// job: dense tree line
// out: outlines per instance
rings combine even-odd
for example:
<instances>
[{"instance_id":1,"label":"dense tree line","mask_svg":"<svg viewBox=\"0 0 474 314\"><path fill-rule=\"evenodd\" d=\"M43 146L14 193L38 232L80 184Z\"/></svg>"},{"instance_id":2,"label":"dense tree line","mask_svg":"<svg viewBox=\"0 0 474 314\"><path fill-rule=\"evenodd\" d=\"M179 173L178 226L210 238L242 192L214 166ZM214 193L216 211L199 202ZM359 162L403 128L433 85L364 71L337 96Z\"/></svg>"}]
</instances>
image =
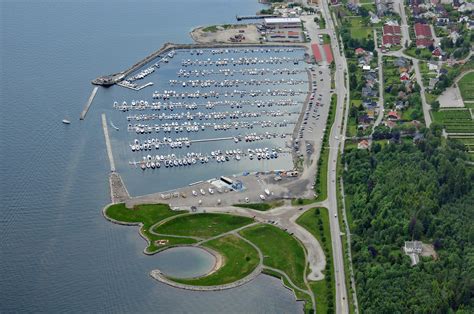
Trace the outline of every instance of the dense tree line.
<instances>
[{"instance_id":1,"label":"dense tree line","mask_svg":"<svg viewBox=\"0 0 474 314\"><path fill-rule=\"evenodd\" d=\"M466 164L467 156L462 144L449 141L442 145L439 127L424 131L424 139L416 145L404 143L382 146L375 144L371 151L352 149L344 154L343 161L348 167L344 173L345 189L350 201L353 260L359 301L362 313L447 313L453 311L464 313L474 313L474 228L474 208L473 167ZM414 239L434 245L438 258L423 257L418 265L410 267L410 260L401 249L405 241Z\"/></svg>"}]
</instances>

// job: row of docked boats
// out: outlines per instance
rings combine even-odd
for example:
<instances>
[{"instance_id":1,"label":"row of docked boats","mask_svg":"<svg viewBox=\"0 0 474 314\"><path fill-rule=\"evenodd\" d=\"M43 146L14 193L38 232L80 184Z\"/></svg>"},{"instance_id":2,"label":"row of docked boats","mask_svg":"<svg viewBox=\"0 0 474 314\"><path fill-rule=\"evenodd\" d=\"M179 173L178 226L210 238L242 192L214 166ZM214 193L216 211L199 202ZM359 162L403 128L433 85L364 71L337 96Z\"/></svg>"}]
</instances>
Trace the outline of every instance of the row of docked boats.
<instances>
[{"instance_id":1,"label":"row of docked boats","mask_svg":"<svg viewBox=\"0 0 474 314\"><path fill-rule=\"evenodd\" d=\"M234 110L236 111L226 111L218 112L220 111L206 112L191 112L191 111L175 113L167 113L135 114L127 116L127 121L131 121L168 120L186 120L190 121L195 120L224 120L228 119L233 120L248 118L265 117L263 116L274 117L290 116L294 114L299 114L299 111L289 112L291 111L273 110L249 111Z\"/></svg>"},{"instance_id":2,"label":"row of docked boats","mask_svg":"<svg viewBox=\"0 0 474 314\"><path fill-rule=\"evenodd\" d=\"M242 85L245 86L275 85L294 85L307 84L309 80L295 79L288 79L282 78L277 80L265 79L259 80L255 79L245 80L240 79L232 80L215 80L211 79L203 80L198 79L194 80L169 80L170 86L177 86L197 88L218 87L238 87Z\"/></svg>"},{"instance_id":3,"label":"row of docked boats","mask_svg":"<svg viewBox=\"0 0 474 314\"><path fill-rule=\"evenodd\" d=\"M139 166L142 170L151 169L158 169L162 167L168 168L171 167L183 167L212 162L223 163L233 160L240 161L244 156L251 160L257 159L258 160L269 160L278 158L281 150L274 148L272 149L266 148L247 149L247 153L243 153L240 149L230 150L218 150L212 151L208 154L190 152L182 156L178 156L174 154L162 155L151 155L143 156L140 161L133 161L129 162L130 165Z\"/></svg>"},{"instance_id":4,"label":"row of docked boats","mask_svg":"<svg viewBox=\"0 0 474 314\"><path fill-rule=\"evenodd\" d=\"M129 145L132 151L133 152L137 152L150 150L159 149L163 146L168 147L172 149L177 148L189 148L193 142L189 137L180 137L176 138L166 137L161 138L163 139L155 138L151 138L140 140L136 139L131 143ZM257 141L273 139L278 138L284 138L292 134L286 133L275 133L265 132L263 133L251 133L243 135L240 134L234 137L202 139L194 140L194 142L207 142L221 140L232 140L236 143L243 142L253 142Z\"/></svg>"},{"instance_id":5,"label":"row of docked boats","mask_svg":"<svg viewBox=\"0 0 474 314\"><path fill-rule=\"evenodd\" d=\"M164 90L161 92L156 91L152 94L153 99L157 99L168 100L173 98L176 99L184 99L188 98L190 99L209 98L230 97L250 97L273 96L296 96L306 94L309 92L304 90L298 89L299 90L287 89L278 89L256 90L239 90L235 89L232 91L225 91L219 92L215 90L211 90L207 92L202 92L198 90L194 92L182 92L175 90Z\"/></svg>"},{"instance_id":6,"label":"row of docked boats","mask_svg":"<svg viewBox=\"0 0 474 314\"><path fill-rule=\"evenodd\" d=\"M253 121L235 121L228 123L210 123L192 122L194 123L186 122L182 123L174 122L150 125L148 124L129 124L127 128L128 132L134 132L137 134L147 134L163 132L164 133L169 133L173 132L177 133L186 132L196 132L210 130L219 131L223 131L245 129L253 129L254 127L267 128L272 128L276 127L281 128L296 124L294 121L289 121L285 120L281 121L274 121L257 120Z\"/></svg>"},{"instance_id":7,"label":"row of docked boats","mask_svg":"<svg viewBox=\"0 0 474 314\"><path fill-rule=\"evenodd\" d=\"M265 64L277 64L292 63L297 64L304 59L300 58L280 57L258 58L260 57L240 57L238 58L228 58L213 60L209 58L205 60L201 59L186 59L182 60L181 64L183 67L194 66L235 66Z\"/></svg>"},{"instance_id":8,"label":"row of docked boats","mask_svg":"<svg viewBox=\"0 0 474 314\"><path fill-rule=\"evenodd\" d=\"M307 72L306 69L301 69L279 68L275 69L265 68L250 68L240 69L227 68L223 69L209 69L197 70L199 69L192 70L180 69L177 73L177 77L203 77L213 75L220 75L229 76L240 75L244 76L249 75L253 76L258 75L295 75Z\"/></svg>"},{"instance_id":9,"label":"row of docked boats","mask_svg":"<svg viewBox=\"0 0 474 314\"><path fill-rule=\"evenodd\" d=\"M232 53L286 53L293 52L298 48L288 47L289 48L283 47L279 47L277 48L225 48L206 50L197 50L201 52L199 53L204 55L204 51L209 52L213 55L227 54ZM192 55L194 54L194 50L191 50L190 53Z\"/></svg>"},{"instance_id":10,"label":"row of docked boats","mask_svg":"<svg viewBox=\"0 0 474 314\"><path fill-rule=\"evenodd\" d=\"M132 152L136 152L146 150L158 149L162 146L166 146L172 148L172 149L177 148L190 147L191 143L190 139L186 137L178 138L173 139L168 137L164 137L163 139L154 138L141 141L136 138L133 143L129 145L132 151Z\"/></svg>"},{"instance_id":11,"label":"row of docked boats","mask_svg":"<svg viewBox=\"0 0 474 314\"><path fill-rule=\"evenodd\" d=\"M232 109L237 108L235 109L243 108L243 106L255 107L259 108L263 107L282 106L296 106L303 103L301 101L297 101L287 98L288 99L272 100L242 100L208 101L205 103L198 103L194 102L190 103L169 101L165 102L149 102L145 100L132 100L130 104L124 100L120 105L117 101L114 102L113 107L115 109L124 112L132 110L142 111L143 110L164 110L162 111L170 110L170 111L183 109L188 110L196 110L200 108L205 109L213 109L217 106L226 106Z\"/></svg>"}]
</instances>

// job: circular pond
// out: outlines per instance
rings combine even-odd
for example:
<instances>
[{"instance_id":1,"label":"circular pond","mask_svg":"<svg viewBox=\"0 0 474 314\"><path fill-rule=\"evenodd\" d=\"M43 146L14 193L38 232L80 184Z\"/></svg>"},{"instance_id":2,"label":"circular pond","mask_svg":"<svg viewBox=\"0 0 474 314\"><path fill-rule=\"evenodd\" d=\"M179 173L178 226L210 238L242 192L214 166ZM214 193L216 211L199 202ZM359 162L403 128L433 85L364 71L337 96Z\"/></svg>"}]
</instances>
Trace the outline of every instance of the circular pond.
<instances>
[{"instance_id":1,"label":"circular pond","mask_svg":"<svg viewBox=\"0 0 474 314\"><path fill-rule=\"evenodd\" d=\"M216 264L216 258L210 253L202 248L194 247L178 247L174 248L168 249L156 255L157 259L155 265L166 276L178 278L189 278L202 276L212 271L212 270Z\"/></svg>"}]
</instances>

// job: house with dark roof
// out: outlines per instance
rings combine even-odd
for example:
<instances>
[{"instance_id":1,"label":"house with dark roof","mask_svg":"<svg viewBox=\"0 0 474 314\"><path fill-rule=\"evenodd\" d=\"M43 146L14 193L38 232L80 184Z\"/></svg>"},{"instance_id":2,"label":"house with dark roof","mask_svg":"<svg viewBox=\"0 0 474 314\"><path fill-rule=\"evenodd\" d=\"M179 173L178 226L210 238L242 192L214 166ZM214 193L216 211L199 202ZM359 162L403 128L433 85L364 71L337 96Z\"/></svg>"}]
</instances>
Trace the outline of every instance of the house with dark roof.
<instances>
[{"instance_id":1,"label":"house with dark roof","mask_svg":"<svg viewBox=\"0 0 474 314\"><path fill-rule=\"evenodd\" d=\"M398 57L394 62L394 65L398 67L402 67L407 68L410 66L410 61L406 58L402 57Z\"/></svg>"},{"instance_id":2,"label":"house with dark roof","mask_svg":"<svg viewBox=\"0 0 474 314\"><path fill-rule=\"evenodd\" d=\"M377 92L375 91L371 88L366 86L362 88L362 97L373 97L377 96Z\"/></svg>"}]
</instances>

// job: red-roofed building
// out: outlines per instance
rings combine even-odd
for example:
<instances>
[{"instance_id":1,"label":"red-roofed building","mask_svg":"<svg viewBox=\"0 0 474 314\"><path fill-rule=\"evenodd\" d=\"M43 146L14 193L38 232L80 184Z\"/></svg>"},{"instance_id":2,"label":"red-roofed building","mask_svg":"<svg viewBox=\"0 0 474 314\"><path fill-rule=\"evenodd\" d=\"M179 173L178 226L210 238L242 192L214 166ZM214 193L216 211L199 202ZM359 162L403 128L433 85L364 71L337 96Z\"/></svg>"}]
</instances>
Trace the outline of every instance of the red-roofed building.
<instances>
[{"instance_id":1,"label":"red-roofed building","mask_svg":"<svg viewBox=\"0 0 474 314\"><path fill-rule=\"evenodd\" d=\"M414 27L415 33L416 38L432 38L432 34L429 25L421 23L416 23Z\"/></svg>"},{"instance_id":2,"label":"red-roofed building","mask_svg":"<svg viewBox=\"0 0 474 314\"><path fill-rule=\"evenodd\" d=\"M365 53L366 51L362 48L356 48L355 50L355 54L357 55L361 55Z\"/></svg>"},{"instance_id":3,"label":"red-roofed building","mask_svg":"<svg viewBox=\"0 0 474 314\"><path fill-rule=\"evenodd\" d=\"M442 51L440 47L438 47L432 51L432 55L438 57L442 56Z\"/></svg>"},{"instance_id":4,"label":"red-roofed building","mask_svg":"<svg viewBox=\"0 0 474 314\"><path fill-rule=\"evenodd\" d=\"M414 25L414 29L416 38L416 46L420 48L427 48L433 45L433 42L431 29L429 25L422 23L417 23Z\"/></svg>"},{"instance_id":5,"label":"red-roofed building","mask_svg":"<svg viewBox=\"0 0 474 314\"><path fill-rule=\"evenodd\" d=\"M410 80L410 75L406 72L404 72L400 74L400 81L406 81Z\"/></svg>"},{"instance_id":6,"label":"red-roofed building","mask_svg":"<svg viewBox=\"0 0 474 314\"><path fill-rule=\"evenodd\" d=\"M313 52L313 56L314 56L316 62L321 62L322 60L322 56L320 51L319 46L318 44L312 44L311 47Z\"/></svg>"},{"instance_id":7,"label":"red-roofed building","mask_svg":"<svg viewBox=\"0 0 474 314\"><path fill-rule=\"evenodd\" d=\"M382 45L385 47L389 47L395 45L401 45L401 38L402 38L401 34L401 30L400 26L396 25L385 24L383 27Z\"/></svg>"},{"instance_id":8,"label":"red-roofed building","mask_svg":"<svg viewBox=\"0 0 474 314\"><path fill-rule=\"evenodd\" d=\"M369 142L366 140L361 140L358 144L358 149L368 149L369 147Z\"/></svg>"},{"instance_id":9,"label":"red-roofed building","mask_svg":"<svg viewBox=\"0 0 474 314\"><path fill-rule=\"evenodd\" d=\"M398 35L383 35L382 40L382 45L388 47L394 45L401 45L401 39L402 37Z\"/></svg>"},{"instance_id":10,"label":"red-roofed building","mask_svg":"<svg viewBox=\"0 0 474 314\"><path fill-rule=\"evenodd\" d=\"M427 38L419 38L421 39L416 39L416 46L419 48L427 48L433 45L433 39Z\"/></svg>"},{"instance_id":11,"label":"red-roofed building","mask_svg":"<svg viewBox=\"0 0 474 314\"><path fill-rule=\"evenodd\" d=\"M387 119L390 120L399 120L400 118L399 114L395 111L390 111L387 116Z\"/></svg>"},{"instance_id":12,"label":"red-roofed building","mask_svg":"<svg viewBox=\"0 0 474 314\"><path fill-rule=\"evenodd\" d=\"M401 30L400 26L396 25L392 25L386 24L383 27L383 34L386 35L401 35Z\"/></svg>"},{"instance_id":13,"label":"red-roofed building","mask_svg":"<svg viewBox=\"0 0 474 314\"><path fill-rule=\"evenodd\" d=\"M334 60L331 47L330 44L326 44L322 46L325 53L327 62L329 64L331 64L333 61Z\"/></svg>"}]
</instances>

